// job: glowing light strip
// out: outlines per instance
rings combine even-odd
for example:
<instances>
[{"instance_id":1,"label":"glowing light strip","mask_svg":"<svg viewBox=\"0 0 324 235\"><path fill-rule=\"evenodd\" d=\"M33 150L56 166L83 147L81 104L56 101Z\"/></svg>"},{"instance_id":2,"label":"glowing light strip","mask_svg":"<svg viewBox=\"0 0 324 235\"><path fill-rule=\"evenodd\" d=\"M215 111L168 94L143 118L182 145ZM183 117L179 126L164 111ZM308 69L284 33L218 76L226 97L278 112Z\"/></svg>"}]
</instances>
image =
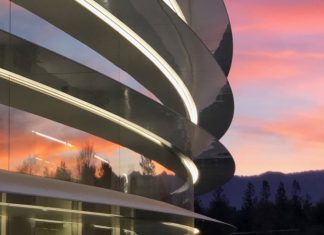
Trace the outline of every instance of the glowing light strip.
<instances>
[{"instance_id":1,"label":"glowing light strip","mask_svg":"<svg viewBox=\"0 0 324 235\"><path fill-rule=\"evenodd\" d=\"M94 157L99 160L105 163L109 164L109 161L108 161L101 157L96 154L94 154Z\"/></svg>"},{"instance_id":2,"label":"glowing light strip","mask_svg":"<svg viewBox=\"0 0 324 235\"><path fill-rule=\"evenodd\" d=\"M93 225L93 227L101 229L112 230L115 228L106 226L99 225L95 225L97 224Z\"/></svg>"},{"instance_id":3,"label":"glowing light strip","mask_svg":"<svg viewBox=\"0 0 324 235\"><path fill-rule=\"evenodd\" d=\"M172 149L172 144L155 134L142 127L108 111L91 104L87 102L45 85L32 80L17 74L11 72L4 69L0 68L0 76L9 81L23 86L46 95L74 106L99 116L116 123L119 125L124 127L163 147L163 146ZM197 168L190 158L187 157L182 154L178 154L180 158L188 172L191 176L193 184L197 182L199 176L199 172Z\"/></svg>"},{"instance_id":4,"label":"glowing light strip","mask_svg":"<svg viewBox=\"0 0 324 235\"><path fill-rule=\"evenodd\" d=\"M39 157L34 157L35 159L39 161L44 162L51 165L56 165L52 163Z\"/></svg>"},{"instance_id":5,"label":"glowing light strip","mask_svg":"<svg viewBox=\"0 0 324 235\"><path fill-rule=\"evenodd\" d=\"M34 133L39 136L47 139L64 145L70 147L76 147L70 143L53 137L39 132L33 130L32 133ZM108 163L110 162L96 154L94 154L94 157L99 160L108 164L110 164ZM41 160L43 161L42 158Z\"/></svg>"},{"instance_id":6,"label":"glowing light strip","mask_svg":"<svg viewBox=\"0 0 324 235\"><path fill-rule=\"evenodd\" d=\"M190 93L180 77L166 61L145 41L125 24L121 21L99 4L92 0L74 0L78 3L84 7L95 15L100 19L111 27L131 43L139 50L158 67L161 72L165 75L178 92L184 103L190 118L193 123L197 124L198 120L198 114L196 106L194 101Z\"/></svg>"},{"instance_id":7,"label":"glowing light strip","mask_svg":"<svg viewBox=\"0 0 324 235\"><path fill-rule=\"evenodd\" d=\"M173 227L182 229L190 232L196 235L199 234L200 234L200 230L196 228L181 224L174 223L168 222L162 222L163 225L165 225Z\"/></svg>"},{"instance_id":8,"label":"glowing light strip","mask_svg":"<svg viewBox=\"0 0 324 235\"><path fill-rule=\"evenodd\" d=\"M45 134L32 130L32 134L33 133L39 136L40 136L49 140L51 140L58 143L63 144L66 146L70 147L74 146L73 145L65 141L60 140L51 136Z\"/></svg>"},{"instance_id":9,"label":"glowing light strip","mask_svg":"<svg viewBox=\"0 0 324 235\"><path fill-rule=\"evenodd\" d=\"M53 223L54 224L72 224L72 222L66 221L50 220L46 219L30 218L30 220L37 222Z\"/></svg>"},{"instance_id":10,"label":"glowing light strip","mask_svg":"<svg viewBox=\"0 0 324 235\"><path fill-rule=\"evenodd\" d=\"M188 25L188 23L179 5L176 0L162 0L180 17L185 23L187 23Z\"/></svg>"},{"instance_id":11,"label":"glowing light strip","mask_svg":"<svg viewBox=\"0 0 324 235\"><path fill-rule=\"evenodd\" d=\"M90 215L104 217L122 217L124 216L114 214L110 214L97 212L84 211L69 209L58 208L41 206L37 206L22 204L8 203L4 202L0 202L0 206L5 206L18 208L29 209L33 209L40 210L48 212L49 211L60 212L69 213L86 215Z\"/></svg>"},{"instance_id":12,"label":"glowing light strip","mask_svg":"<svg viewBox=\"0 0 324 235\"><path fill-rule=\"evenodd\" d=\"M122 176L125 180L125 184L123 184L127 187L124 187L124 192L127 193L128 193L128 182L129 184L128 176L125 172L123 175L122 173Z\"/></svg>"},{"instance_id":13,"label":"glowing light strip","mask_svg":"<svg viewBox=\"0 0 324 235\"><path fill-rule=\"evenodd\" d=\"M94 224L96 225L93 225L93 227L101 229L110 230L111 230L115 229L119 231L120 230L121 230L126 233L130 234L137 235L137 233L133 231L126 229L122 229L117 227L113 227L98 225Z\"/></svg>"},{"instance_id":14,"label":"glowing light strip","mask_svg":"<svg viewBox=\"0 0 324 235\"><path fill-rule=\"evenodd\" d=\"M199 171L194 163L191 159L184 155L179 153L180 154L181 162L185 165L187 169L190 169L191 174L192 178L192 182L196 183L198 181L199 175Z\"/></svg>"}]
</instances>

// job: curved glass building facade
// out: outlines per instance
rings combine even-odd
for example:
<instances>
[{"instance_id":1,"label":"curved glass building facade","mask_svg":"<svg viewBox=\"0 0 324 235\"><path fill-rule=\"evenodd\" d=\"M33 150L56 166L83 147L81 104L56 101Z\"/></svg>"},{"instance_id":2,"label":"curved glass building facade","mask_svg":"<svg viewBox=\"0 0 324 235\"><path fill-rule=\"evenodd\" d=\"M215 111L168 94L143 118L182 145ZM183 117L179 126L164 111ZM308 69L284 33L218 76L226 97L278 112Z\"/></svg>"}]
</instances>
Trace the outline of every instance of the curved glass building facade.
<instances>
[{"instance_id":1,"label":"curved glass building facade","mask_svg":"<svg viewBox=\"0 0 324 235\"><path fill-rule=\"evenodd\" d=\"M199 234L199 230L195 228L195 220L204 220L217 226L232 226L193 212L194 196L208 192L228 181L234 175L235 165L229 152L219 141L228 128L232 120L234 108L233 96L227 78L232 58L232 34L226 10L222 0L51 0L0 0L0 189L1 195L0 234L67 235L100 234Z\"/></svg>"}]
</instances>

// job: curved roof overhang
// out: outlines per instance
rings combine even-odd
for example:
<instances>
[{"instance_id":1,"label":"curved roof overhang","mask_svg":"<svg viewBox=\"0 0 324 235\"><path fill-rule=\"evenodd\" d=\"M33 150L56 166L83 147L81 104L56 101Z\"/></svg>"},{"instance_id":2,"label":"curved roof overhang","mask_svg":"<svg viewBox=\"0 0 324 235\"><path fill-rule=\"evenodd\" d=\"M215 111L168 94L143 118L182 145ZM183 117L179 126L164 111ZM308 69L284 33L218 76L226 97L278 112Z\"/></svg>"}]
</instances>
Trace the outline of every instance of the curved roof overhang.
<instances>
[{"instance_id":1,"label":"curved roof overhang","mask_svg":"<svg viewBox=\"0 0 324 235\"><path fill-rule=\"evenodd\" d=\"M231 177L234 171L234 162L227 150L211 135L185 118L164 106L105 76L45 49L1 31L2 38L8 38L0 43L7 53L3 57L7 61L2 69L2 76L8 78L1 83L11 82L10 105L87 132L118 143L162 164L173 171L181 178L188 182L196 177L190 168L190 159L185 155L192 156L200 172L200 179L197 184L196 193L208 191L225 182ZM211 160L208 166L200 159ZM217 180L206 180L216 176L222 176ZM9 61L20 61L19 65ZM226 151L228 158L223 158ZM40 99L44 105L38 104Z\"/></svg>"},{"instance_id":2,"label":"curved roof overhang","mask_svg":"<svg viewBox=\"0 0 324 235\"><path fill-rule=\"evenodd\" d=\"M88 46L127 72L158 97L164 105L188 117L192 122L196 123L198 119L205 129L210 132L218 138L222 136L230 124L232 115L223 115L221 108L224 106L218 104L223 96L222 90L228 86L227 80L222 70L209 51L193 31L163 2L147 0L110 1L108 6L104 1L82 0L71 0L67 1L57 0L31 1L14 0L12 1L36 14ZM233 101L231 92L226 94L229 98L227 102L232 102L228 107L233 107ZM210 116L217 118L218 123L208 121ZM208 110L208 118L204 121L205 115L201 115ZM209 128L215 125L222 126L224 128ZM233 113L233 109L227 108L227 113ZM100 34L100 38L92 36ZM60 18L56 13L60 11Z\"/></svg>"},{"instance_id":3,"label":"curved roof overhang","mask_svg":"<svg viewBox=\"0 0 324 235\"><path fill-rule=\"evenodd\" d=\"M169 226L169 229L183 229L192 232L197 231L192 227L176 222L188 218L192 218L215 223L233 229L233 226L228 224L194 212L166 203L138 196L86 185L34 176L24 175L7 172L0 170L0 184L1 192L12 194L20 194L40 197L49 198L53 200L63 199L65 201L88 203L95 205L100 205L100 208L107 206L118 206L125 210L120 210L120 213L106 212L102 209L100 211L90 210L70 209L46 205L30 204L35 200L25 200L23 204L12 199L5 202L0 202L0 207L7 207L6 214L13 213L27 215L26 217L33 215L41 222L45 212L46 214L44 222L60 222L56 219L63 217L64 222L73 222L72 218L76 216L82 216L82 221L86 223L94 223L100 226L107 226L107 222L111 219L117 218L121 221L126 220L144 220L141 211L145 211L149 216L149 225L162 225ZM126 210L131 209L134 213L122 213ZM50 220L52 215L56 220ZM16 209L12 213L10 208ZM142 226L136 226L135 229L138 229Z\"/></svg>"}]
</instances>

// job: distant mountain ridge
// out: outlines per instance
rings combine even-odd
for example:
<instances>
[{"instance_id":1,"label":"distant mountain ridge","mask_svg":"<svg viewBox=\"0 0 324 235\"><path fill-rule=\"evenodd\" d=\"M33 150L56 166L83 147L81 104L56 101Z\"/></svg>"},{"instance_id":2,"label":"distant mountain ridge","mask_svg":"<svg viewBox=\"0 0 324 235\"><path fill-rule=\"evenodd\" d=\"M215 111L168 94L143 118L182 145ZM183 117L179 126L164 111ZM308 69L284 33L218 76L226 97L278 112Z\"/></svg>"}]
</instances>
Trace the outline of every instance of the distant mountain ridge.
<instances>
[{"instance_id":1,"label":"distant mountain ridge","mask_svg":"<svg viewBox=\"0 0 324 235\"><path fill-rule=\"evenodd\" d=\"M276 193L277 188L280 181L284 183L286 191L287 196L289 199L291 194L292 188L292 184L293 180L297 180L299 182L301 189L301 195L304 196L307 194L310 196L312 202L316 203L322 199L324 199L324 170L317 171L308 171L296 173L287 173L287 174L279 172L267 172L260 175L252 176L234 176L228 183L223 186L224 192L229 200L231 205L237 208L241 208L242 199L246 186L249 182L253 183L255 187L256 195L259 196L261 189L262 181L266 179L269 183L271 188L271 199L273 200ZM208 206L208 205L212 198L213 192L200 196L200 198L204 206Z\"/></svg>"}]
</instances>

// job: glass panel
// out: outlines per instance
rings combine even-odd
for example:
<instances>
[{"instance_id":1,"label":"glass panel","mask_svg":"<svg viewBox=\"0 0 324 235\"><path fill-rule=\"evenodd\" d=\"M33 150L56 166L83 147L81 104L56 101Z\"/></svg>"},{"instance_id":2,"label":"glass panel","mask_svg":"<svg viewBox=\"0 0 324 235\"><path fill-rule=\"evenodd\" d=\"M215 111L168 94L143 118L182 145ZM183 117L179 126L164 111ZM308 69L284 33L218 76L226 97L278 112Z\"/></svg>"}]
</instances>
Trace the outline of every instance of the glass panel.
<instances>
[{"instance_id":1,"label":"glass panel","mask_svg":"<svg viewBox=\"0 0 324 235\"><path fill-rule=\"evenodd\" d=\"M5 203L6 205L1 204L0 209L0 217L2 222L0 225L1 230L0 235L15 235L19 234L30 235L86 235L90 234L99 235L134 235L138 234L145 235L151 235L153 230L155 235L193 235L193 219L168 214L163 214L122 207L113 207L96 204L93 204L42 197L25 196L13 194L2 193L2 198L1 203ZM91 208L88 215L82 214L80 210L86 208ZM96 213L106 214L108 216L100 216ZM71 210L75 211L72 214Z\"/></svg>"},{"instance_id":2,"label":"glass panel","mask_svg":"<svg viewBox=\"0 0 324 235\"><path fill-rule=\"evenodd\" d=\"M1 104L0 105L0 169L8 169L9 148L9 110L8 106ZM1 103L5 103L7 98L8 92L8 84L5 84L3 87L0 80L0 90L1 94L0 95Z\"/></svg>"},{"instance_id":3,"label":"glass panel","mask_svg":"<svg viewBox=\"0 0 324 235\"><path fill-rule=\"evenodd\" d=\"M0 0L0 29L2 30L9 31L9 17L10 7L9 9L10 1L8 0Z\"/></svg>"},{"instance_id":4,"label":"glass panel","mask_svg":"<svg viewBox=\"0 0 324 235\"><path fill-rule=\"evenodd\" d=\"M9 147L9 116L10 114L8 105L9 103L9 82L2 77L0 77L0 169L8 169ZM2 68L8 64L8 60L9 56L7 46L9 43L9 39L8 35L4 35L0 37L0 68ZM2 23L6 21L5 11L6 7L6 1L0 0L0 27L2 27Z\"/></svg>"},{"instance_id":5,"label":"glass panel","mask_svg":"<svg viewBox=\"0 0 324 235\"><path fill-rule=\"evenodd\" d=\"M105 58L84 44L57 28L46 21L12 2L11 6L12 10L11 21L11 33L36 44L39 45L84 65L95 70L132 88L147 96L157 99L151 92L146 89L129 75Z\"/></svg>"},{"instance_id":6,"label":"glass panel","mask_svg":"<svg viewBox=\"0 0 324 235\"><path fill-rule=\"evenodd\" d=\"M110 170L110 178L112 173L116 178L119 171L119 146L111 142L99 138L84 132L61 124L17 109L11 108L11 133L10 137L11 143L11 149L10 170L28 174L55 178L70 181L77 181L85 184L94 185L98 184L102 187L111 188L111 182L105 181L104 180L108 173L106 169Z\"/></svg>"},{"instance_id":7,"label":"glass panel","mask_svg":"<svg viewBox=\"0 0 324 235\"><path fill-rule=\"evenodd\" d=\"M151 160L133 151L114 143L84 132L33 114L19 110L14 108L10 108L11 119L10 126L10 171L39 176L54 178L62 180L82 183L143 196L176 204L188 208L187 200L191 194L171 195L171 193L177 190L184 182L175 176L174 172Z\"/></svg>"},{"instance_id":8,"label":"glass panel","mask_svg":"<svg viewBox=\"0 0 324 235\"><path fill-rule=\"evenodd\" d=\"M180 194L171 194L184 184L185 169L175 154L171 155L168 148L154 145L142 136L133 133L125 127L121 128L119 123L107 122L102 118L79 107L75 107L69 103L13 83L10 87L10 109L4 103L4 107L10 115L10 155L7 161L10 171L71 181L122 191L172 203L189 208L192 195L191 191ZM167 137L188 152L195 152L188 140L193 133L190 124L173 112L155 103L148 103L147 99L124 87L99 73L57 55L33 44L12 36L9 43L4 43L4 51L10 49L10 62L3 61L3 68L59 91L61 96L71 96L112 112L140 125L153 132L160 133L162 137ZM107 74L114 78L127 80L128 75L116 67L107 65L108 62L86 46L22 8L12 4L12 33L50 49L89 66L100 64L108 70ZM188 125L189 132L184 131L180 134L182 138L170 134L174 130L183 130L183 125ZM146 161L149 166L155 167L154 171L148 174L145 168ZM159 120L160 115L167 117L160 122L155 122L151 120ZM175 171L179 169L181 179L175 176ZM166 169L161 164L171 168ZM92 121L95 116L97 121ZM141 155L147 155L147 159Z\"/></svg>"}]
</instances>

